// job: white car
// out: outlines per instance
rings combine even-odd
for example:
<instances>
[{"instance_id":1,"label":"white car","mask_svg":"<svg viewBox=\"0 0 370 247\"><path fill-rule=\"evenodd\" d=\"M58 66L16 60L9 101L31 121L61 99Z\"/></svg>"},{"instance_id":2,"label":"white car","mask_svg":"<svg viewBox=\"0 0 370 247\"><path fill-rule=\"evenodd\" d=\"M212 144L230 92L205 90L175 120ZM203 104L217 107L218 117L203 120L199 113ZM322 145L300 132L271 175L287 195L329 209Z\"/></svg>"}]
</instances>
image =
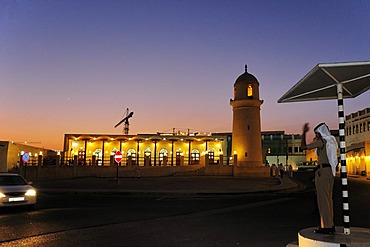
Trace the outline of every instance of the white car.
<instances>
[{"instance_id":1,"label":"white car","mask_svg":"<svg viewBox=\"0 0 370 247\"><path fill-rule=\"evenodd\" d=\"M32 209L36 203L37 199L37 194L35 189L21 176L17 174L7 173L0 173L0 207L23 206L27 206Z\"/></svg>"}]
</instances>

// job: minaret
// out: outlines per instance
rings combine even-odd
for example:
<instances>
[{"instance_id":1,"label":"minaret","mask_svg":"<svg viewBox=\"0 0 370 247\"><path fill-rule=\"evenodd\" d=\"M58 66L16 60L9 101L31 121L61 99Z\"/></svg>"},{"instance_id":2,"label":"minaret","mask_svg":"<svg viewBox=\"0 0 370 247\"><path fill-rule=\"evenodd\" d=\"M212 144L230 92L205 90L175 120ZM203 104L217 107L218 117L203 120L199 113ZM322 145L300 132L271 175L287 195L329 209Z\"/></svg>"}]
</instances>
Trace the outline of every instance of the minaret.
<instances>
[{"instance_id":1,"label":"minaret","mask_svg":"<svg viewBox=\"0 0 370 247\"><path fill-rule=\"evenodd\" d=\"M245 65L245 73L239 76L234 84L234 99L229 100L233 110L233 118L232 141L232 150L233 154L237 154L238 160L237 159L238 166L262 166L262 154L261 131L260 111L260 107L263 101L259 99L259 82L252 74L247 73L247 65Z\"/></svg>"}]
</instances>

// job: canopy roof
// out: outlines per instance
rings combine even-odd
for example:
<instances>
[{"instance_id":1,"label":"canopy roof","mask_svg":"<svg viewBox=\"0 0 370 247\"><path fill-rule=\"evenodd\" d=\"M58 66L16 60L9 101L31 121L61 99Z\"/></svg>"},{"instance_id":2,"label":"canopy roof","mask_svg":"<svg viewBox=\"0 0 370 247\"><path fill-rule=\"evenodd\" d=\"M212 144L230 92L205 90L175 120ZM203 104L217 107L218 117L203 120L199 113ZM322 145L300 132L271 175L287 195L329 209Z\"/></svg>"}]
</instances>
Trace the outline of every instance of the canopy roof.
<instances>
[{"instance_id":1,"label":"canopy roof","mask_svg":"<svg viewBox=\"0 0 370 247\"><path fill-rule=\"evenodd\" d=\"M370 89L370 61L363 62L328 63L322 63L317 65L295 85L277 101L279 103L292 102L309 101L320 100L337 99L337 84L342 84L343 90L343 98L353 98Z\"/></svg>"}]
</instances>

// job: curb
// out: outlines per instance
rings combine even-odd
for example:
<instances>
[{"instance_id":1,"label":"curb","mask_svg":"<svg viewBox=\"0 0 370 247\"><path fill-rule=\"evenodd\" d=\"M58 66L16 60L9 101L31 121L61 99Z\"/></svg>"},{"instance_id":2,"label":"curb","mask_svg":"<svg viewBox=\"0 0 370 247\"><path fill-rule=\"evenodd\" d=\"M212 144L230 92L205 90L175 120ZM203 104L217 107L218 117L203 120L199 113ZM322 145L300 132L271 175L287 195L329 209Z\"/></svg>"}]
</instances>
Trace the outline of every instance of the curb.
<instances>
[{"instance_id":1,"label":"curb","mask_svg":"<svg viewBox=\"0 0 370 247\"><path fill-rule=\"evenodd\" d=\"M123 195L130 196L134 195L157 196L237 196L256 193L281 192L289 190L301 190L302 188L295 182L290 179L288 180L280 180L280 184L271 188L265 189L255 189L235 191L236 190L227 190L223 191L221 190L217 191L213 190L152 190L126 190L114 188L93 190L91 189L56 189L36 188L40 194L52 194L54 195L58 194L73 195Z\"/></svg>"}]
</instances>

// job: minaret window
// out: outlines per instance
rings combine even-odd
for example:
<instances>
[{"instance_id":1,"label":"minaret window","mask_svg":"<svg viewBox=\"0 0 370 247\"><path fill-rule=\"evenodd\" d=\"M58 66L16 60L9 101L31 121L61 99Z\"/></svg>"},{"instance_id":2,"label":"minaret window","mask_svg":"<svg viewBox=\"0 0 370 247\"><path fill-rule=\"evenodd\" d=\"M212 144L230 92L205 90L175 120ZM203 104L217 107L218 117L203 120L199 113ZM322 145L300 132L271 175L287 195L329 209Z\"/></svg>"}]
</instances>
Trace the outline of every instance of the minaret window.
<instances>
[{"instance_id":1,"label":"minaret window","mask_svg":"<svg viewBox=\"0 0 370 247\"><path fill-rule=\"evenodd\" d=\"M248 85L247 91L247 95L248 97L252 97L253 96L253 92L252 85Z\"/></svg>"}]
</instances>

